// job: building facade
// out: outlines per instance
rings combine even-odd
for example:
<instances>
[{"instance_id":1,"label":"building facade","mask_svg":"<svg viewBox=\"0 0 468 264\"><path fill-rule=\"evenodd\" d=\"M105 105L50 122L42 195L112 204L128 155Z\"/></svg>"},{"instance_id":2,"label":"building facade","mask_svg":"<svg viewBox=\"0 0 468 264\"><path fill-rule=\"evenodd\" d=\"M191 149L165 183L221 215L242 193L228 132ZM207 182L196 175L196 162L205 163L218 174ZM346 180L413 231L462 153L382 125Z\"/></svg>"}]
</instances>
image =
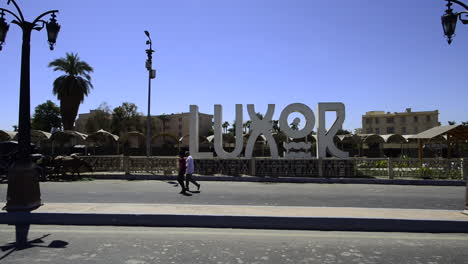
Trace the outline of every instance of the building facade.
<instances>
[{"instance_id":1,"label":"building facade","mask_svg":"<svg viewBox=\"0 0 468 264\"><path fill-rule=\"evenodd\" d=\"M151 116L153 142L157 145L164 143L160 141L164 134L164 140L172 139L172 141L176 140L181 142L183 146L188 145L189 139L190 117L190 113L186 112L185 113L167 114ZM199 135L205 137L212 134L213 120L213 115L199 113ZM96 110L91 110L90 113L85 113L79 114L78 118L75 122L75 130L79 132L86 133L86 123ZM141 116L141 127L146 129L146 116ZM109 116L110 120L112 117L110 114Z\"/></svg>"},{"instance_id":2,"label":"building facade","mask_svg":"<svg viewBox=\"0 0 468 264\"><path fill-rule=\"evenodd\" d=\"M380 135L391 134L397 134L406 135L417 134L421 132L440 125L439 119L438 118L439 114L438 110L413 112L411 108L407 108L405 112L393 112L395 113L380 111L372 111L366 112L366 114L362 116L362 133L367 134L376 134Z\"/></svg>"}]
</instances>

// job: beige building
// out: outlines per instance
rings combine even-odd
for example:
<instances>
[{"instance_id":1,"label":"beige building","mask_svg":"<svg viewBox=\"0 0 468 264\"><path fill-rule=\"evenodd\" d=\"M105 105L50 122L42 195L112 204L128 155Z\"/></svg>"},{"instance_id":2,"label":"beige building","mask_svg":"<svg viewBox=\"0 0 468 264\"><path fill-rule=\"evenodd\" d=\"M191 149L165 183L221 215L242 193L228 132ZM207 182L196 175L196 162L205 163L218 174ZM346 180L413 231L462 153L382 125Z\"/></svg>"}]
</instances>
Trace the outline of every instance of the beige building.
<instances>
[{"instance_id":1,"label":"beige building","mask_svg":"<svg viewBox=\"0 0 468 264\"><path fill-rule=\"evenodd\" d=\"M160 141L159 136L162 136L162 134L169 135L169 137L178 141L183 137L182 146L188 145L189 139L188 139L190 123L190 113L186 112L187 113L180 113L163 115L151 116L153 129L152 133L153 137L153 142L157 144L158 141ZM199 135L205 137L211 135L210 130L212 129L213 115L199 113ZM75 130L84 133L86 132L86 124L88 120L96 110L91 110L90 113L79 114L78 118L75 122ZM146 116L142 116L141 119L142 127L146 128ZM164 139L168 141L168 138Z\"/></svg>"},{"instance_id":2,"label":"beige building","mask_svg":"<svg viewBox=\"0 0 468 264\"><path fill-rule=\"evenodd\" d=\"M362 116L362 133L369 134L377 134L381 135L390 134L400 134L402 135L417 134L421 132L440 125L438 118L439 113L438 110L430 111L411 112L411 108L407 108L405 112L393 112L395 113L380 111L372 111L366 112L366 114Z\"/></svg>"}]
</instances>

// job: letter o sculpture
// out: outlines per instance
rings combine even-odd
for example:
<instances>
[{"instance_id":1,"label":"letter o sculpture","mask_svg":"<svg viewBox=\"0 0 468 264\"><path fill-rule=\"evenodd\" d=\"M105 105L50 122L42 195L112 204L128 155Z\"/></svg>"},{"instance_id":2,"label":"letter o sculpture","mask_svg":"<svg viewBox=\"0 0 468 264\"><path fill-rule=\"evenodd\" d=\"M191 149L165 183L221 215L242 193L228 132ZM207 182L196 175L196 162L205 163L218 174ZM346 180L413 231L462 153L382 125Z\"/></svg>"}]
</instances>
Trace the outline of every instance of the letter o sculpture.
<instances>
[{"instance_id":1,"label":"letter o sculpture","mask_svg":"<svg viewBox=\"0 0 468 264\"><path fill-rule=\"evenodd\" d=\"M307 105L300 103L294 103L287 106L281 113L279 122L280 124L280 129L288 136L292 138L301 138L305 137L312 132L315 124L315 116L313 112ZM299 112L305 117L306 123L303 129L299 130L294 130L288 125L287 119L290 114L295 112Z\"/></svg>"}]
</instances>

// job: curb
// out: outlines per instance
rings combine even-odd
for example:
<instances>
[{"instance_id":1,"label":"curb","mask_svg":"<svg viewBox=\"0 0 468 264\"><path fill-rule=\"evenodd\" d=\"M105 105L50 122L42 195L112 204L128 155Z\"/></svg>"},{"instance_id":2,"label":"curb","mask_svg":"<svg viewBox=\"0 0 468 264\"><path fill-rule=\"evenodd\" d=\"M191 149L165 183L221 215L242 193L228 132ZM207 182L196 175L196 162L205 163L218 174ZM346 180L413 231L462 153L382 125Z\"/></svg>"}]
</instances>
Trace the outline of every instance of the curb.
<instances>
[{"instance_id":1,"label":"curb","mask_svg":"<svg viewBox=\"0 0 468 264\"><path fill-rule=\"evenodd\" d=\"M402 219L360 218L351 218L347 217L339 218L317 217L282 217L260 216L181 215L161 214L157 215L145 214L92 214L70 213L35 213L16 212L12 213L0 213L0 224L16 225L21 224L44 225L81 225L104 226L135 226L158 227L227 228L256 229L312 230L329 231L358 231L381 232L407 232L430 233L468 233L468 221L444 220Z\"/></svg>"},{"instance_id":2,"label":"curb","mask_svg":"<svg viewBox=\"0 0 468 264\"><path fill-rule=\"evenodd\" d=\"M414 179L381 179L359 178L310 178L288 177L266 177L244 176L196 176L195 174L194 179L202 181L221 181L244 182L257 182L280 183L308 183L331 184L372 184L395 185L412 185L435 186L465 186L467 181L461 180L428 180L420 179L422 180ZM141 174L137 175L131 174L128 175L96 174L94 175L82 175L84 176L96 179L139 180L176 180L177 176L173 175L163 175Z\"/></svg>"}]
</instances>

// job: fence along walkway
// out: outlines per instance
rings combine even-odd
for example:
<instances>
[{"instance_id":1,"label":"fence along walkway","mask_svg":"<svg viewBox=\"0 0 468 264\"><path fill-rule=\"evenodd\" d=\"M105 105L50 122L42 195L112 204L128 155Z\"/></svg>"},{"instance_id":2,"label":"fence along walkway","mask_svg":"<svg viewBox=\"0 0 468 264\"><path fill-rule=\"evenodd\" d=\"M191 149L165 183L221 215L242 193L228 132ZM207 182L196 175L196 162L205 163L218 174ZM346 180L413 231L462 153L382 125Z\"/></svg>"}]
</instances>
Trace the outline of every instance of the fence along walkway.
<instances>
[{"instance_id":1,"label":"fence along walkway","mask_svg":"<svg viewBox=\"0 0 468 264\"><path fill-rule=\"evenodd\" d=\"M195 159L195 174L204 175L223 175L236 176L247 175L265 177L359 177L371 177L395 179L400 178L423 178L446 179L467 179L468 169L468 159L407 159L379 158L321 159L283 159L257 158L247 159L243 158L233 159ZM176 157L159 157L123 156L85 156L81 157L93 165L94 171L101 172L148 173L163 174L176 174L178 169L178 161Z\"/></svg>"}]
</instances>

